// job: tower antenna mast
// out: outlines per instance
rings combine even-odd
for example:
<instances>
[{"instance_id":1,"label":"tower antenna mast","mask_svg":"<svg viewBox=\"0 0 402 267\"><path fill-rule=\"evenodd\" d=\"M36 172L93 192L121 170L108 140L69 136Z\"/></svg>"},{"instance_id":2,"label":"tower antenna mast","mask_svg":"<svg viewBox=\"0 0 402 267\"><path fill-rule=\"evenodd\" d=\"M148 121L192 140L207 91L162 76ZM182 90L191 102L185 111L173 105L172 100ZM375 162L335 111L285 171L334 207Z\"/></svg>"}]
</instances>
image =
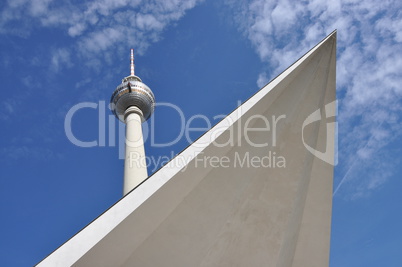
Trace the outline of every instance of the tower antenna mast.
<instances>
[{"instance_id":1,"label":"tower antenna mast","mask_svg":"<svg viewBox=\"0 0 402 267\"><path fill-rule=\"evenodd\" d=\"M131 76L135 76L135 72L134 57L134 49L131 49L130 64L130 74Z\"/></svg>"}]
</instances>

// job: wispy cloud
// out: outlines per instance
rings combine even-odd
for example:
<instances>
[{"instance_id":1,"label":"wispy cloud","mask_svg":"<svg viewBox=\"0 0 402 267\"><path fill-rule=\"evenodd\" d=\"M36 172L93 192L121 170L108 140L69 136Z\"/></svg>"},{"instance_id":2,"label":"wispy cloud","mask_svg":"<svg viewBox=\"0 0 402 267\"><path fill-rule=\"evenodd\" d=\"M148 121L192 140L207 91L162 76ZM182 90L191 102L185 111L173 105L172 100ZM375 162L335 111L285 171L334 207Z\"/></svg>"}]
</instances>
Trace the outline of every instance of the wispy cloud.
<instances>
[{"instance_id":1,"label":"wispy cloud","mask_svg":"<svg viewBox=\"0 0 402 267\"><path fill-rule=\"evenodd\" d=\"M73 45L66 47L58 47L58 55L54 55L50 63L55 65L57 70L61 67L59 63L68 61L68 54L76 53L86 58L93 58L94 54L101 53L107 59L111 50L120 50L129 45L137 48L137 53L144 53L150 44L159 40L161 34L167 25L178 20L190 9L203 0L154 0L150 1L132 0L111 0L90 1L73 5L68 3L50 0L37 0L31 1L17 0L8 2L1 12L0 23L0 33L7 34L16 34L22 36L29 36L35 29L40 27L61 29L70 37ZM89 65L99 65L98 61L92 61Z\"/></svg>"},{"instance_id":2,"label":"wispy cloud","mask_svg":"<svg viewBox=\"0 0 402 267\"><path fill-rule=\"evenodd\" d=\"M11 0L2 4L0 10L0 35L16 35L30 42L32 37L39 32L43 35L45 45L27 53L21 51L21 47L15 48L21 52L11 58L4 52L1 62L4 68L11 69L19 64L25 68L20 69L19 82L24 86L24 90L19 90L18 95L10 95L0 102L0 121L8 123L27 115L33 96L41 94L42 98L35 100L47 103L36 111L44 118L41 124L34 124L25 130L34 141L28 144L18 139L16 141L8 140L8 144L0 150L0 158L17 160L30 158L43 161L62 157L61 153L49 149L52 136L65 136L60 131L58 122L63 119L67 111L74 103L69 103L64 94L65 88L69 82L62 79L61 72L74 66L76 71L82 73L78 81L71 81L70 86L77 89L77 99L82 101L97 100L102 97L102 87L115 77L112 73L114 69L105 72L103 66L109 66L117 54L127 53L128 47L135 47L137 54L144 53L151 44L160 40L162 34L168 25L178 21L186 12L203 0L109 0L87 1L66 1L44 0ZM104 73L94 80L90 79L84 74L94 70ZM28 67L35 67L35 74L27 74ZM62 41L46 34L57 34L61 37ZM63 97L63 105L60 104Z\"/></svg>"},{"instance_id":3,"label":"wispy cloud","mask_svg":"<svg viewBox=\"0 0 402 267\"><path fill-rule=\"evenodd\" d=\"M59 48L61 49L57 49L52 52L51 61L51 68L52 70L57 72L64 66L71 66L71 56L70 52L67 49L63 48Z\"/></svg>"},{"instance_id":4,"label":"wispy cloud","mask_svg":"<svg viewBox=\"0 0 402 267\"><path fill-rule=\"evenodd\" d=\"M17 104L15 100L11 99L10 101L10 99L7 101L3 101L1 106L0 107L0 120L9 120L10 116L12 116L15 112L16 107L17 109Z\"/></svg>"},{"instance_id":5,"label":"wispy cloud","mask_svg":"<svg viewBox=\"0 0 402 267\"><path fill-rule=\"evenodd\" d=\"M242 2L231 0L225 2L234 10L236 22L240 29L251 42L262 61L267 62L269 67L261 72L256 83L261 87L272 77L281 71L334 29L338 29L338 50L337 83L338 87L340 132L339 148L340 166L345 176L335 181L342 186L353 180L353 184L346 194L356 196L363 196L362 190L370 191L374 190L386 181L396 163L391 160L386 164L372 164L377 161L382 148L387 145L402 134L401 120L402 74L402 35L401 30L402 24L401 1L385 1L381 2L370 0L361 1L347 0L326 1L322 0L306 1L274 1L254 0ZM337 191L342 188L338 186Z\"/></svg>"}]
</instances>

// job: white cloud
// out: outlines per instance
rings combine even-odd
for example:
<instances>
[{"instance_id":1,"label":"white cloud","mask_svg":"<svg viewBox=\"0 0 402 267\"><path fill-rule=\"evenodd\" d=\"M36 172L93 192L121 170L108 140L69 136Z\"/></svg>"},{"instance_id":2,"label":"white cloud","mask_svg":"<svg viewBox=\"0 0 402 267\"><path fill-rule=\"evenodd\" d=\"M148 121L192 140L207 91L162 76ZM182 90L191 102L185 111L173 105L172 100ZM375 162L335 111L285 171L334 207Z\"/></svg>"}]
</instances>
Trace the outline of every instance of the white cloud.
<instances>
[{"instance_id":1,"label":"white cloud","mask_svg":"<svg viewBox=\"0 0 402 267\"><path fill-rule=\"evenodd\" d=\"M116 0L108 0L90 1L73 5L63 2L48 0L40 0L26 1L20 0L8 2L1 12L0 23L0 33L7 34L17 34L25 37L39 27L57 28L67 33L77 45L59 49L75 53L87 58L92 58L94 53L104 53L105 58L111 57L107 53L111 48L124 47L128 45L136 47L139 54L143 53L151 43L158 41L163 30L171 23L180 19L188 9L193 8L200 0ZM52 64L56 65L62 57L52 57ZM88 65L97 65L94 60Z\"/></svg>"},{"instance_id":2,"label":"white cloud","mask_svg":"<svg viewBox=\"0 0 402 267\"><path fill-rule=\"evenodd\" d=\"M260 88L267 84L269 81L269 80L265 73L260 73L258 77L257 82L258 87L260 87Z\"/></svg>"},{"instance_id":3,"label":"white cloud","mask_svg":"<svg viewBox=\"0 0 402 267\"><path fill-rule=\"evenodd\" d=\"M46 14L48 10L49 3L53 1L51 0L31 0L30 3L30 7L29 9L32 16L41 16Z\"/></svg>"},{"instance_id":4,"label":"white cloud","mask_svg":"<svg viewBox=\"0 0 402 267\"><path fill-rule=\"evenodd\" d=\"M271 16L273 24L274 24L275 30L278 33L282 32L286 32L289 28L291 26L294 24L300 10L298 10L299 5L294 3L290 4L288 0L284 0L278 2L272 11Z\"/></svg>"},{"instance_id":5,"label":"white cloud","mask_svg":"<svg viewBox=\"0 0 402 267\"><path fill-rule=\"evenodd\" d=\"M352 175L349 178L349 187L353 187L353 190L347 195L345 197L352 200L369 197L371 194L380 188L392 177L393 173L394 166L387 161L391 160L388 158L384 158L385 154L381 154L374 157L369 161L363 161L359 163L365 168L365 170L361 168L354 170ZM370 168L370 164L374 164L378 167L374 169ZM362 176L365 179L361 179Z\"/></svg>"},{"instance_id":6,"label":"white cloud","mask_svg":"<svg viewBox=\"0 0 402 267\"><path fill-rule=\"evenodd\" d=\"M77 24L73 25L69 28L68 29L68 33L71 37L75 37L82 34L86 29L87 28L85 24L83 23L75 23Z\"/></svg>"},{"instance_id":7,"label":"white cloud","mask_svg":"<svg viewBox=\"0 0 402 267\"><path fill-rule=\"evenodd\" d=\"M352 192L355 196L364 195L361 190L373 190L387 180L391 173L388 169L392 164L372 164L381 149L398 137L402 136L401 123L402 72L402 13L398 12L402 6L400 1L384 1L380 3L373 0L340 0L326 1L322 0L302 1L275 1L253 0L240 4L235 1L227 0L226 4L234 10L236 22L239 28L251 42L262 61L268 62L269 67L258 76L257 83L261 87L269 77L273 77L283 70L333 30L338 28L338 48L337 83L340 98L339 117L340 127L339 154L345 175L342 184L356 178ZM362 165L376 171L366 180L359 176L357 170L361 171Z\"/></svg>"},{"instance_id":8,"label":"white cloud","mask_svg":"<svg viewBox=\"0 0 402 267\"><path fill-rule=\"evenodd\" d=\"M67 49L63 48L59 49L58 49L52 52L51 62L52 70L57 72L58 70L62 68L63 64L65 66L71 66L71 62L70 57L71 57L70 53Z\"/></svg>"},{"instance_id":9,"label":"white cloud","mask_svg":"<svg viewBox=\"0 0 402 267\"><path fill-rule=\"evenodd\" d=\"M7 101L3 101L0 106L0 120L1 120L5 121L10 119L10 117L14 114L15 110L17 107L17 103L13 100L9 100Z\"/></svg>"}]
</instances>

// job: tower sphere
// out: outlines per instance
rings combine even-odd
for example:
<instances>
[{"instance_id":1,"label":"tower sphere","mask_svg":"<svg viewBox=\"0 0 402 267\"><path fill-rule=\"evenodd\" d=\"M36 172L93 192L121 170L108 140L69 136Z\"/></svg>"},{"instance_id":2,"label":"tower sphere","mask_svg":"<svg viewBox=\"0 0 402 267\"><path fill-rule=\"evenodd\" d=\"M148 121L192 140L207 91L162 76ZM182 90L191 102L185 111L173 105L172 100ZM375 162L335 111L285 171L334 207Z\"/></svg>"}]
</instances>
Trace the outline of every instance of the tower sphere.
<instances>
[{"instance_id":1,"label":"tower sphere","mask_svg":"<svg viewBox=\"0 0 402 267\"><path fill-rule=\"evenodd\" d=\"M112 111L115 115L120 121L124 122L124 116L125 112L129 107L134 106L140 109L142 113L142 122L146 121L152 114L154 110L155 103L155 99L154 95L149 87L145 84L142 81L138 76L134 75L134 66L133 51L131 51L131 75L124 78L119 86L115 90L112 95L110 102L110 107Z\"/></svg>"}]
</instances>

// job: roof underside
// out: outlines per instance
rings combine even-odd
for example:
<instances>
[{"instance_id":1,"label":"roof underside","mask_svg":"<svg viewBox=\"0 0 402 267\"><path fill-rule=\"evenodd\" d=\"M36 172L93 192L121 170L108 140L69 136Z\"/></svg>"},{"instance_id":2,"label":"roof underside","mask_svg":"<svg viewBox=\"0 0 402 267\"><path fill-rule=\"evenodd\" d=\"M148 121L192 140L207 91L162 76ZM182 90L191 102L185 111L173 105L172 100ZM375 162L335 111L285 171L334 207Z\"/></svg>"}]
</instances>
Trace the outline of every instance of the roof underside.
<instances>
[{"instance_id":1,"label":"roof underside","mask_svg":"<svg viewBox=\"0 0 402 267\"><path fill-rule=\"evenodd\" d=\"M333 166L316 157L306 149L303 143L302 132L305 143L322 151L327 147L327 142L334 142L334 131L327 130L327 121L321 120L304 127L303 123L310 114L335 100L336 33L332 33L319 44L290 67L156 173L40 263L40 266L67 266L73 264L77 266L276 266L328 266L332 194ZM263 119L246 120L257 114L265 116L270 124L270 131L256 131L248 132L249 143L245 138L244 132L239 131L247 123L254 128L267 128ZM260 159L265 156L265 166L271 160L271 167L240 166L241 161L248 155L250 159L255 156ZM203 163L213 156L228 158L230 167L214 167ZM268 147L254 147L251 142L261 144L268 142ZM327 106L326 113L335 113L335 106ZM236 140L233 145L217 146L229 140ZM273 130L274 115L277 120L281 115L286 117L279 120ZM287 167L280 167L277 163L284 159ZM184 160L190 161L184 170Z\"/></svg>"}]
</instances>

